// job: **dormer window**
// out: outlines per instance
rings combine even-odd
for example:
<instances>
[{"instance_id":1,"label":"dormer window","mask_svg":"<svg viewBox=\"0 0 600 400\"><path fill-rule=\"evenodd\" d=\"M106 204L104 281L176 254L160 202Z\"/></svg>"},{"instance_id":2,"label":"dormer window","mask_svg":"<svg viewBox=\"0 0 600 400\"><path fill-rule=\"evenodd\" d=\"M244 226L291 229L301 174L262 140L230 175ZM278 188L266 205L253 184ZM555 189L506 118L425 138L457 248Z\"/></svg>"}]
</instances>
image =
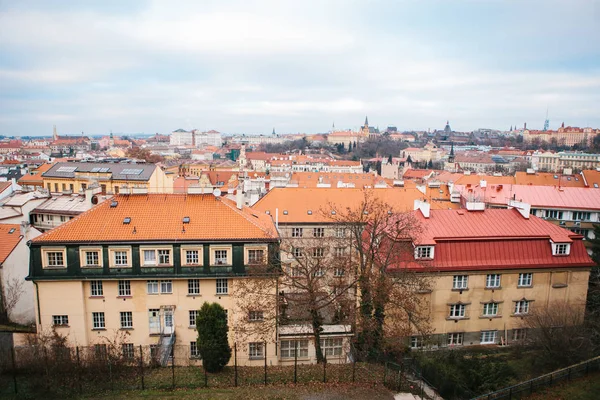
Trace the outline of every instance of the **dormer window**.
<instances>
[{"instance_id":1,"label":"dormer window","mask_svg":"<svg viewBox=\"0 0 600 400\"><path fill-rule=\"evenodd\" d=\"M433 259L434 253L434 247L432 246L417 246L415 249L415 258L418 259Z\"/></svg>"},{"instance_id":2,"label":"dormer window","mask_svg":"<svg viewBox=\"0 0 600 400\"><path fill-rule=\"evenodd\" d=\"M555 243L551 242L552 246L552 255L555 256L565 256L570 254L570 244L568 243Z\"/></svg>"}]
</instances>

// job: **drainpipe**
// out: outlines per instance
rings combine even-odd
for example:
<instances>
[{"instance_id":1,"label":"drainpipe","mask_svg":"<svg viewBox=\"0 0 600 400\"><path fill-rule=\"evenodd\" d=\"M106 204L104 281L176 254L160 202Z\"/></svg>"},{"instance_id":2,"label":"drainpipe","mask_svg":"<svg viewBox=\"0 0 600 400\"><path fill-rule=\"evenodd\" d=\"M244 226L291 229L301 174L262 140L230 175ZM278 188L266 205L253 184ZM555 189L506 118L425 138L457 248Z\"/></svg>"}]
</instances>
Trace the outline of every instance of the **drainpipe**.
<instances>
[{"instance_id":1,"label":"drainpipe","mask_svg":"<svg viewBox=\"0 0 600 400\"><path fill-rule=\"evenodd\" d=\"M32 281L36 288L36 302L38 315L38 319L40 328L40 332L42 327L41 314L41 310L39 296L39 290L38 285L36 281Z\"/></svg>"}]
</instances>

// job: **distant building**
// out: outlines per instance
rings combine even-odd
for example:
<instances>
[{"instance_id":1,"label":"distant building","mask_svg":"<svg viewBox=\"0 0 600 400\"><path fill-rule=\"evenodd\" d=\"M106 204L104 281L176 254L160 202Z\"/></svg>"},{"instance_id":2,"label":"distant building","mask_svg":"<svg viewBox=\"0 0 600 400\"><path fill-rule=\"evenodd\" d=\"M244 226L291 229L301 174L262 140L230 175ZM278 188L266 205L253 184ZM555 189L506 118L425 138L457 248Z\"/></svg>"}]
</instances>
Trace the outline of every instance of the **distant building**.
<instances>
[{"instance_id":1,"label":"distant building","mask_svg":"<svg viewBox=\"0 0 600 400\"><path fill-rule=\"evenodd\" d=\"M523 141L530 143L536 140L545 141L549 143L554 139L559 146L567 146L582 145L588 147L590 147L593 141L594 137L600 134L600 129L594 129L589 127L583 128L566 126L565 128L564 123L557 131L550 130L542 131L525 129L523 132Z\"/></svg>"}]
</instances>

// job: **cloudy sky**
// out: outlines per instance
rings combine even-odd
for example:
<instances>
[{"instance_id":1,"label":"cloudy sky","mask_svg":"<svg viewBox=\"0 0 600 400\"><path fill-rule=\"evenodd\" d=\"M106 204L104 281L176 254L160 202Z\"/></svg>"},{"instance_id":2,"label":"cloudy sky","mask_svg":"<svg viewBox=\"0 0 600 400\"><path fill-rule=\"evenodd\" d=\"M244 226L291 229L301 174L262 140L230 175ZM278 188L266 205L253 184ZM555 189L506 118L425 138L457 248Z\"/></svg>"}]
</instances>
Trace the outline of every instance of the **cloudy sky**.
<instances>
[{"instance_id":1,"label":"cloudy sky","mask_svg":"<svg viewBox=\"0 0 600 400\"><path fill-rule=\"evenodd\" d=\"M382 128L393 124L403 131L442 128L448 118L454 130L470 130L482 127L504 129L527 122L529 127L542 129L547 107L552 129L564 121L567 125L600 127L600 0L532 1L453 1L253 0L141 1L128 0L78 1L0 1L0 135L49 135L55 123L60 133L167 133L178 128L216 129L228 133L270 133L273 127L280 133L328 131L334 121L336 128L357 128L368 114L370 123Z\"/></svg>"}]
</instances>

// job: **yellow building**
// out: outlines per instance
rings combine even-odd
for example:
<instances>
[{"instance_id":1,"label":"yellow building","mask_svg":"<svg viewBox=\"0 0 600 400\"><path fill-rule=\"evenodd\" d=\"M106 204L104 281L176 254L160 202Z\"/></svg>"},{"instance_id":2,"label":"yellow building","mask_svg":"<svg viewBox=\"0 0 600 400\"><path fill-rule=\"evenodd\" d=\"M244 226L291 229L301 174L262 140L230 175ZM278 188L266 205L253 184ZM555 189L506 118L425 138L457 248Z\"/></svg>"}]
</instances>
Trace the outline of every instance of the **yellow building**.
<instances>
[{"instance_id":1,"label":"yellow building","mask_svg":"<svg viewBox=\"0 0 600 400\"><path fill-rule=\"evenodd\" d=\"M275 327L271 320L262 320L264 315L275 310L257 310L252 317L236 312L237 300L234 295L237 285L246 278L249 269L268 262L274 265L278 247L278 235L270 218L228 200L209 195L148 194L144 195L119 195L72 220L69 224L44 234L32 242L29 280L36 285L36 319L38 332L45 332L52 328L67 338L69 344L83 346L106 346L106 341L124 333L127 337L122 346L148 346L163 354L169 354L171 346L185 347L190 351L187 358L178 362L187 363L197 357L195 321L196 314L204 302L216 302L229 311L230 341L238 345L238 365L264 364L265 352L263 341L269 342L266 351L269 363L277 363ZM251 318L253 324L266 324L266 336L254 339L240 334L235 327ZM273 297L278 292L273 284Z\"/></svg>"},{"instance_id":2,"label":"yellow building","mask_svg":"<svg viewBox=\"0 0 600 400\"><path fill-rule=\"evenodd\" d=\"M43 182L43 187L52 193L77 193L82 192L91 185L99 185L103 194L109 194L128 193L142 189L149 193L173 193L173 178L165 173L162 169L153 164L104 163L70 162L55 163L51 168L42 174Z\"/></svg>"}]
</instances>

